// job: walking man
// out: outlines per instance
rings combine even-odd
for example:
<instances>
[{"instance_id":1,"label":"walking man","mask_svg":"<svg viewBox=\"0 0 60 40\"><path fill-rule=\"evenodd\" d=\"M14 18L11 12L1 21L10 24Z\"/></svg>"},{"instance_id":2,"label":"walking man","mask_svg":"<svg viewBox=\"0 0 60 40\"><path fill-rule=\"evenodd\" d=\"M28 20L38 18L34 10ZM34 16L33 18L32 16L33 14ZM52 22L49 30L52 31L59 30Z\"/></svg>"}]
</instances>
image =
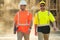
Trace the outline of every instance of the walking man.
<instances>
[{"instance_id":1,"label":"walking man","mask_svg":"<svg viewBox=\"0 0 60 40\"><path fill-rule=\"evenodd\" d=\"M25 40L29 40L29 39L31 28L32 23L31 25L32 21L32 15L27 9L26 11L26 6L27 4L25 0L21 0L19 4L20 8L20 9L16 14L14 18L14 35L17 31L17 40L22 40L22 38L23 36Z\"/></svg>"},{"instance_id":2,"label":"walking man","mask_svg":"<svg viewBox=\"0 0 60 40\"><path fill-rule=\"evenodd\" d=\"M44 40L42 39L47 40L49 40L50 28L50 20L53 24L54 31L55 30L57 30L56 26L55 19L51 12L50 12L45 9L45 5L46 5L44 1L41 1L40 4L40 11L38 11L35 15L34 20L35 30L35 34L36 36L38 32L38 40ZM37 31L36 32L36 30L37 30Z\"/></svg>"}]
</instances>

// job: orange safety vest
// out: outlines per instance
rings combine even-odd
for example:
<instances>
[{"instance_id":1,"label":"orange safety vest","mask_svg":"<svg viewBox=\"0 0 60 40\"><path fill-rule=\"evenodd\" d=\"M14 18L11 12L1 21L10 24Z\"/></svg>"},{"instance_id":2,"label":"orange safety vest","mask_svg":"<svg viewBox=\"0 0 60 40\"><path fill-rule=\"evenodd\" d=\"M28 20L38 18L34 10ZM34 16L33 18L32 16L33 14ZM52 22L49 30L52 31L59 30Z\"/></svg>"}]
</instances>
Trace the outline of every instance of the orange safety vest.
<instances>
[{"instance_id":1,"label":"orange safety vest","mask_svg":"<svg viewBox=\"0 0 60 40\"><path fill-rule=\"evenodd\" d=\"M18 30L16 31L20 31L26 33L28 32L30 28L30 24L32 20L32 14L30 13L26 10L25 11L21 11L17 12L17 13L14 18L15 24L16 22L16 27L18 27Z\"/></svg>"}]
</instances>

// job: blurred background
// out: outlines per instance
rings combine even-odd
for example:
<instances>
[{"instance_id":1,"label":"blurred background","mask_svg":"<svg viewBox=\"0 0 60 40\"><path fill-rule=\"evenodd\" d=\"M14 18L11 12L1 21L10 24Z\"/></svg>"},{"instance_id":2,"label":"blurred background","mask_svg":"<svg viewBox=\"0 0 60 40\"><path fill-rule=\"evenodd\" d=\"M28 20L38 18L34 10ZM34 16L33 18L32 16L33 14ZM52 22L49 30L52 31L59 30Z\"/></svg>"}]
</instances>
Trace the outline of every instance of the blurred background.
<instances>
[{"instance_id":1,"label":"blurred background","mask_svg":"<svg viewBox=\"0 0 60 40\"><path fill-rule=\"evenodd\" d=\"M13 35L13 18L14 18L14 16L18 10L19 11L18 3L20 2L20 0L0 0L0 40L16 40L16 35ZM46 9L52 12L56 20L56 25L58 28L60 30L60 0L44 0L46 2ZM31 12L32 12L33 15L34 16L35 13L39 11L39 3L41 0L26 0L28 4L27 6L27 9ZM52 36L50 40L54 39L54 40L60 40L59 37L60 37L60 31L56 32L51 28L51 34ZM34 36L34 27L32 28L32 32L31 33ZM34 37L34 39L31 40L34 40L35 39L36 40L38 39ZM5 37L6 39L4 39ZM54 36L56 36L54 37ZM33 34L32 33L33 33ZM53 34L53 35L52 34ZM31 38L32 38L32 37ZM10 38L10 39L9 39ZM56 38L56 39L55 39Z\"/></svg>"}]
</instances>

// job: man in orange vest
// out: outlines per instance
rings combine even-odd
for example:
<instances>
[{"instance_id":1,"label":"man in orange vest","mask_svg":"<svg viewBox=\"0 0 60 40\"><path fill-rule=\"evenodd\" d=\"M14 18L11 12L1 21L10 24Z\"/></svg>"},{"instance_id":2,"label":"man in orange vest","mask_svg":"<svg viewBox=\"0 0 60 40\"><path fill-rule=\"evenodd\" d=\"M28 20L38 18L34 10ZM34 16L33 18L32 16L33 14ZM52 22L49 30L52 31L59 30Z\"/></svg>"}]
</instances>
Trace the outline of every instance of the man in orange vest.
<instances>
[{"instance_id":1,"label":"man in orange vest","mask_svg":"<svg viewBox=\"0 0 60 40\"><path fill-rule=\"evenodd\" d=\"M22 38L23 36L25 40L29 40L30 31L31 31L32 19L32 14L28 11L25 9L27 4L26 1L22 0L21 0L19 4L21 10L17 12L14 18L15 31L17 30L17 40L22 40ZM15 33L15 32L14 32L14 33Z\"/></svg>"}]
</instances>

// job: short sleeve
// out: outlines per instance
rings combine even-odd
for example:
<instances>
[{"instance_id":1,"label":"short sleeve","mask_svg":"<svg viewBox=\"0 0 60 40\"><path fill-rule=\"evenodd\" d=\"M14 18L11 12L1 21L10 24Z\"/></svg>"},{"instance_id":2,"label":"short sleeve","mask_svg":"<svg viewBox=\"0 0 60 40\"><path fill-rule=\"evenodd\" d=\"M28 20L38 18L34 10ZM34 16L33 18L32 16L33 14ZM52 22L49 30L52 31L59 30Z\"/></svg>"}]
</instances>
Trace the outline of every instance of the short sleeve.
<instances>
[{"instance_id":1,"label":"short sleeve","mask_svg":"<svg viewBox=\"0 0 60 40\"><path fill-rule=\"evenodd\" d=\"M17 21L18 13L16 13L14 17L14 21L16 24Z\"/></svg>"},{"instance_id":2,"label":"short sleeve","mask_svg":"<svg viewBox=\"0 0 60 40\"><path fill-rule=\"evenodd\" d=\"M52 23L53 21L54 23L55 19L52 13L50 11L49 18Z\"/></svg>"},{"instance_id":3,"label":"short sleeve","mask_svg":"<svg viewBox=\"0 0 60 40\"><path fill-rule=\"evenodd\" d=\"M28 18L31 22L32 18L32 13L29 13L29 18Z\"/></svg>"},{"instance_id":4,"label":"short sleeve","mask_svg":"<svg viewBox=\"0 0 60 40\"><path fill-rule=\"evenodd\" d=\"M29 13L28 19L28 23L31 24L32 20L32 13Z\"/></svg>"},{"instance_id":5,"label":"short sleeve","mask_svg":"<svg viewBox=\"0 0 60 40\"><path fill-rule=\"evenodd\" d=\"M34 24L38 24L37 13L36 13L34 17Z\"/></svg>"}]
</instances>

